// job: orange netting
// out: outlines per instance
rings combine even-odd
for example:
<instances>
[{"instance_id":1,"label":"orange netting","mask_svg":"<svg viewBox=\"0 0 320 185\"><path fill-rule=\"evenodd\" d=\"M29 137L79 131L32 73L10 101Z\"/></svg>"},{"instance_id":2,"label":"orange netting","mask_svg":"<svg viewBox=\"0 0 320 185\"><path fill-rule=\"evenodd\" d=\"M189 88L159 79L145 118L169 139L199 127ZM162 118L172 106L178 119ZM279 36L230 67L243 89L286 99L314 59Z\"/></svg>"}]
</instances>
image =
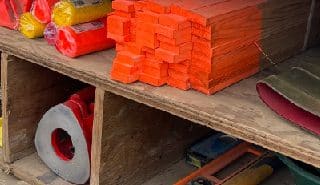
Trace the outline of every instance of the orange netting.
<instances>
[{"instance_id":1,"label":"orange netting","mask_svg":"<svg viewBox=\"0 0 320 185\"><path fill-rule=\"evenodd\" d=\"M31 13L42 23L49 23L51 20L51 15L52 9L56 2L60 1L58 0L35 0L32 7Z\"/></svg>"},{"instance_id":2,"label":"orange netting","mask_svg":"<svg viewBox=\"0 0 320 185\"><path fill-rule=\"evenodd\" d=\"M65 55L69 57L75 57L97 51L99 51L114 47L115 43L114 40L107 38L107 27L105 21L95 21L93 22L85 23L72 26L67 26L58 28L58 31L56 41L56 47L58 51Z\"/></svg>"},{"instance_id":3,"label":"orange netting","mask_svg":"<svg viewBox=\"0 0 320 185\"><path fill-rule=\"evenodd\" d=\"M20 17L20 15L24 13L29 11L31 7L32 1L33 0L22 0L16 1L18 0L0 0L0 26L4 26L7 27L11 29L16 29L18 25L18 21Z\"/></svg>"}]
</instances>

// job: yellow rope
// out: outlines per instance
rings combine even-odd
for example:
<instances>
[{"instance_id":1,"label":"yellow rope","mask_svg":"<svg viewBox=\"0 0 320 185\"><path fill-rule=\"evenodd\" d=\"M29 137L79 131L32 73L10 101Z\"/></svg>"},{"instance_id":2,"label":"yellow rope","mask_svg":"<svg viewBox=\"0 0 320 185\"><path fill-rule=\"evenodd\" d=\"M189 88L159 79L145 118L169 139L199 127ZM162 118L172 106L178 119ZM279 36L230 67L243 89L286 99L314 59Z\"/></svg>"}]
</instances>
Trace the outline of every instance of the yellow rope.
<instances>
[{"instance_id":1,"label":"yellow rope","mask_svg":"<svg viewBox=\"0 0 320 185\"><path fill-rule=\"evenodd\" d=\"M22 34L28 38L34 38L43 37L43 33L46 25L41 23L30 13L24 13L20 18L19 26L19 30Z\"/></svg>"},{"instance_id":2,"label":"yellow rope","mask_svg":"<svg viewBox=\"0 0 320 185\"><path fill-rule=\"evenodd\" d=\"M105 17L111 10L111 0L102 0L102 2L96 4L90 5L75 6L75 4L70 0L62 0L56 4L53 10L53 15L52 13L54 23L59 26L69 26L81 23L88 22L101 18Z\"/></svg>"}]
</instances>

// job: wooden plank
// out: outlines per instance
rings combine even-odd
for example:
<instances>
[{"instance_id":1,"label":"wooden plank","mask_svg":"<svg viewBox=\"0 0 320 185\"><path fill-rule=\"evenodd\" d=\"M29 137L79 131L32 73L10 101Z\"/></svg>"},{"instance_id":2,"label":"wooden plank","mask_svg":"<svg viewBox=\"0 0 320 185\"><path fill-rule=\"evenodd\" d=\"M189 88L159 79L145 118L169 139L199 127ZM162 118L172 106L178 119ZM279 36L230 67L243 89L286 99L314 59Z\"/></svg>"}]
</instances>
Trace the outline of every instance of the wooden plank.
<instances>
[{"instance_id":1,"label":"wooden plank","mask_svg":"<svg viewBox=\"0 0 320 185\"><path fill-rule=\"evenodd\" d=\"M93 132L91 151L91 170L90 183L91 185L95 185L99 184L100 179L101 163L102 147L103 127L103 116L104 110L103 112L104 103L104 99L105 91L99 88L96 88L95 97L95 105L94 110L95 108L94 115L94 120L92 134Z\"/></svg>"},{"instance_id":2,"label":"wooden plank","mask_svg":"<svg viewBox=\"0 0 320 185\"><path fill-rule=\"evenodd\" d=\"M92 169L91 185L112 185L116 184L127 185L139 185L156 174L182 158L186 147L196 140L208 134L209 129L195 125L190 122L164 112L107 92L98 88L96 95L95 119L93 132Z\"/></svg>"},{"instance_id":3,"label":"wooden plank","mask_svg":"<svg viewBox=\"0 0 320 185\"><path fill-rule=\"evenodd\" d=\"M29 185L29 184L23 181L19 180L12 176L5 173L6 172L0 171L0 184L3 185Z\"/></svg>"},{"instance_id":4,"label":"wooden plank","mask_svg":"<svg viewBox=\"0 0 320 185\"><path fill-rule=\"evenodd\" d=\"M10 165L8 163L4 162L3 150L4 149L0 148L0 169L4 172L8 174L10 173L11 169L10 170Z\"/></svg>"},{"instance_id":5,"label":"wooden plank","mask_svg":"<svg viewBox=\"0 0 320 185\"><path fill-rule=\"evenodd\" d=\"M318 167L320 167L320 140L318 137L311 135L282 119L267 108L260 100L255 89L255 83L259 80L274 72L274 70L269 70L243 81L212 96L208 96L192 91L185 92L168 87L156 88L139 83L128 85L121 84L110 80L109 75L112 60L114 56L114 51L112 50L96 53L75 59L70 59L61 55L55 51L53 47L49 46L42 40L26 40L18 33L0 27L0 49L34 63L38 64L80 80L133 100L171 113L217 130L224 132L284 154ZM308 52L302 55L306 58L310 58L319 59L319 48Z\"/></svg>"},{"instance_id":6,"label":"wooden plank","mask_svg":"<svg viewBox=\"0 0 320 185\"><path fill-rule=\"evenodd\" d=\"M40 159L36 153L31 154L31 155L19 160L15 162L11 165L13 175L19 178L28 183L35 185L72 185L72 184L65 181L52 172Z\"/></svg>"},{"instance_id":7,"label":"wooden plank","mask_svg":"<svg viewBox=\"0 0 320 185\"><path fill-rule=\"evenodd\" d=\"M52 106L63 101L78 87L80 82L74 81L67 77L49 70L38 65L30 63L9 55L2 53L2 78L3 106L3 126L4 158L5 162L12 162L15 160L20 159L34 152L34 136L38 122L46 111Z\"/></svg>"}]
</instances>

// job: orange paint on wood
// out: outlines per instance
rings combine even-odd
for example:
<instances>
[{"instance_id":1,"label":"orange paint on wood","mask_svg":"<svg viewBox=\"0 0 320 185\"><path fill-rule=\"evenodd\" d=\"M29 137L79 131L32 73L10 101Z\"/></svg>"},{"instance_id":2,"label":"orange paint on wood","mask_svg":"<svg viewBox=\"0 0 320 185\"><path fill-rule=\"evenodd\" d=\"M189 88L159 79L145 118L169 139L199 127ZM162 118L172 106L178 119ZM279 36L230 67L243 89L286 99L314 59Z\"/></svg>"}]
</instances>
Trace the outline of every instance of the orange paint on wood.
<instances>
[{"instance_id":1,"label":"orange paint on wood","mask_svg":"<svg viewBox=\"0 0 320 185\"><path fill-rule=\"evenodd\" d=\"M111 79L127 84L135 82L139 80L139 76L138 74L130 75L122 74L116 71L117 70L112 70L111 73Z\"/></svg>"},{"instance_id":2,"label":"orange paint on wood","mask_svg":"<svg viewBox=\"0 0 320 185\"><path fill-rule=\"evenodd\" d=\"M142 52L145 52L146 56L148 53L149 57L151 54L152 57L150 58L153 58L155 54L155 49L150 48L145 46L142 47Z\"/></svg>"},{"instance_id":3,"label":"orange paint on wood","mask_svg":"<svg viewBox=\"0 0 320 185\"><path fill-rule=\"evenodd\" d=\"M109 33L108 32L107 37L112 39L116 41L117 42L121 42L119 43L125 42L129 42L131 39L131 35L124 35L124 36L111 33Z\"/></svg>"},{"instance_id":4,"label":"orange paint on wood","mask_svg":"<svg viewBox=\"0 0 320 185\"><path fill-rule=\"evenodd\" d=\"M166 6L164 6L160 4L157 2L147 1L146 6L147 9L153 12L160 14L168 13L170 12L170 8Z\"/></svg>"},{"instance_id":5,"label":"orange paint on wood","mask_svg":"<svg viewBox=\"0 0 320 185\"><path fill-rule=\"evenodd\" d=\"M113 15L119 16L125 18L131 18L135 17L135 12L130 12L132 13L128 12L120 11L115 11L114 10Z\"/></svg>"},{"instance_id":6,"label":"orange paint on wood","mask_svg":"<svg viewBox=\"0 0 320 185\"><path fill-rule=\"evenodd\" d=\"M188 82L181 81L176 79L172 78L169 77L167 81L167 84L172 87L179 88L177 89L185 90L185 91L190 89L191 87L190 83Z\"/></svg>"},{"instance_id":7,"label":"orange paint on wood","mask_svg":"<svg viewBox=\"0 0 320 185\"><path fill-rule=\"evenodd\" d=\"M172 39L178 38L179 37L183 37L191 34L191 28L187 28L180 30L179 30L165 26L161 25L157 25L155 30L157 34L160 34Z\"/></svg>"},{"instance_id":8,"label":"orange paint on wood","mask_svg":"<svg viewBox=\"0 0 320 185\"><path fill-rule=\"evenodd\" d=\"M159 24L165 26L172 28L176 30L180 30L188 28L191 28L191 22L189 22L187 18L174 14L161 14L159 17Z\"/></svg>"},{"instance_id":9,"label":"orange paint on wood","mask_svg":"<svg viewBox=\"0 0 320 185\"><path fill-rule=\"evenodd\" d=\"M130 33L130 29L131 23L130 19L122 17L115 15L110 15L112 16L108 16L107 21L108 33L111 33L115 35L123 36L131 34Z\"/></svg>"},{"instance_id":10,"label":"orange paint on wood","mask_svg":"<svg viewBox=\"0 0 320 185\"><path fill-rule=\"evenodd\" d=\"M169 64L168 70L169 69L170 69L183 73L187 74L189 73L190 61L191 60L187 60L180 63L174 64Z\"/></svg>"},{"instance_id":11,"label":"orange paint on wood","mask_svg":"<svg viewBox=\"0 0 320 185\"><path fill-rule=\"evenodd\" d=\"M163 35L159 34L157 34L157 39L161 42L163 42L174 45L178 45L182 44L186 42L190 42L191 40L191 34L185 35L181 35L175 38L169 38Z\"/></svg>"},{"instance_id":12,"label":"orange paint on wood","mask_svg":"<svg viewBox=\"0 0 320 185\"><path fill-rule=\"evenodd\" d=\"M156 25L153 23L144 22L139 20L137 23L137 24L136 28L138 32L139 31L145 32L148 37L155 37L156 29Z\"/></svg>"},{"instance_id":13,"label":"orange paint on wood","mask_svg":"<svg viewBox=\"0 0 320 185\"><path fill-rule=\"evenodd\" d=\"M154 49L158 48L160 44L158 40L157 39L156 35L151 33L139 30L137 30L136 33L136 41L138 45L143 46L150 47L148 48Z\"/></svg>"},{"instance_id":14,"label":"orange paint on wood","mask_svg":"<svg viewBox=\"0 0 320 185\"><path fill-rule=\"evenodd\" d=\"M140 65L144 59L144 56L143 55L139 55L126 51L120 51L122 52L118 52L116 57L115 60L118 60L129 65Z\"/></svg>"},{"instance_id":15,"label":"orange paint on wood","mask_svg":"<svg viewBox=\"0 0 320 185\"><path fill-rule=\"evenodd\" d=\"M125 0L114 0L116 1L112 1L112 8L115 10L117 10L131 13L135 11L134 4L134 2L133 1Z\"/></svg>"},{"instance_id":16,"label":"orange paint on wood","mask_svg":"<svg viewBox=\"0 0 320 185\"><path fill-rule=\"evenodd\" d=\"M135 9L137 11L141 11L146 10L147 2L143 1L135 1L135 5L134 3Z\"/></svg>"},{"instance_id":17,"label":"orange paint on wood","mask_svg":"<svg viewBox=\"0 0 320 185\"><path fill-rule=\"evenodd\" d=\"M120 73L130 75L132 75L136 73L139 73L139 67L137 66L126 64L127 63L122 63L122 61L115 60L113 64L113 70L115 70Z\"/></svg>"},{"instance_id":18,"label":"orange paint on wood","mask_svg":"<svg viewBox=\"0 0 320 185\"><path fill-rule=\"evenodd\" d=\"M142 73L144 73L144 74L152 76L159 79L166 78L168 75L168 66L166 65L162 65L158 66L161 68L156 68L145 65L142 68Z\"/></svg>"},{"instance_id":19,"label":"orange paint on wood","mask_svg":"<svg viewBox=\"0 0 320 185\"><path fill-rule=\"evenodd\" d=\"M124 49L124 44L122 43L116 43L116 50L117 52L124 51L125 47Z\"/></svg>"},{"instance_id":20,"label":"orange paint on wood","mask_svg":"<svg viewBox=\"0 0 320 185\"><path fill-rule=\"evenodd\" d=\"M163 68L167 70L168 68L168 64L164 62L160 61L155 58L145 58L145 60L143 60L142 65L145 66L151 67L157 69L161 70L160 69L162 68L163 70Z\"/></svg>"},{"instance_id":21,"label":"orange paint on wood","mask_svg":"<svg viewBox=\"0 0 320 185\"><path fill-rule=\"evenodd\" d=\"M158 87L165 85L167 82L167 78L161 78L161 79L153 77L153 76L142 73L141 72L139 79L140 81L148 84L151 85Z\"/></svg>"},{"instance_id":22,"label":"orange paint on wood","mask_svg":"<svg viewBox=\"0 0 320 185\"><path fill-rule=\"evenodd\" d=\"M192 50L193 46L192 42L187 42L182 44L178 46L172 45L164 42L160 42L160 48L164 49L165 50L173 52L179 55L180 54L186 53L190 53Z\"/></svg>"},{"instance_id":23,"label":"orange paint on wood","mask_svg":"<svg viewBox=\"0 0 320 185\"><path fill-rule=\"evenodd\" d=\"M186 60L191 59L191 52L189 52L177 55L177 54L167 50L161 49L163 48L158 48L157 50L156 48L155 55L156 57L166 62L171 63L179 63Z\"/></svg>"},{"instance_id":24,"label":"orange paint on wood","mask_svg":"<svg viewBox=\"0 0 320 185\"><path fill-rule=\"evenodd\" d=\"M189 75L190 74L180 72L172 69L168 69L168 76L171 78L184 82L188 82L190 78Z\"/></svg>"},{"instance_id":25,"label":"orange paint on wood","mask_svg":"<svg viewBox=\"0 0 320 185\"><path fill-rule=\"evenodd\" d=\"M141 45L140 47L137 43L133 42L126 42L124 46L124 50L125 50L137 55L142 55L142 50Z\"/></svg>"},{"instance_id":26,"label":"orange paint on wood","mask_svg":"<svg viewBox=\"0 0 320 185\"><path fill-rule=\"evenodd\" d=\"M189 0L185 1L171 0L148 0L146 1L136 1L133 3L136 10L128 14L125 13L124 7L119 8L112 16L124 17L130 17L130 26L118 26L110 31L115 37L117 41L121 41L124 47L118 46L118 51L129 51L134 54L142 54L144 59L140 63L142 67L139 73L139 80L146 83L156 86L160 86L166 83L171 86L181 89L187 90L191 87L206 94L210 94L222 89L258 71L261 52L252 44L260 39L262 26L261 19L261 12L256 5L264 0L232 0L228 1L222 0L207 0L197 1ZM131 69L124 70L122 64L118 67L122 73L135 71ZM129 28L129 33L118 37L122 33L126 33ZM115 66L120 65L115 62ZM129 62L133 62L130 58Z\"/></svg>"},{"instance_id":27,"label":"orange paint on wood","mask_svg":"<svg viewBox=\"0 0 320 185\"><path fill-rule=\"evenodd\" d=\"M152 23L156 24L159 23L159 14L149 11L146 10L146 11L137 12L137 19L142 22L148 23Z\"/></svg>"}]
</instances>

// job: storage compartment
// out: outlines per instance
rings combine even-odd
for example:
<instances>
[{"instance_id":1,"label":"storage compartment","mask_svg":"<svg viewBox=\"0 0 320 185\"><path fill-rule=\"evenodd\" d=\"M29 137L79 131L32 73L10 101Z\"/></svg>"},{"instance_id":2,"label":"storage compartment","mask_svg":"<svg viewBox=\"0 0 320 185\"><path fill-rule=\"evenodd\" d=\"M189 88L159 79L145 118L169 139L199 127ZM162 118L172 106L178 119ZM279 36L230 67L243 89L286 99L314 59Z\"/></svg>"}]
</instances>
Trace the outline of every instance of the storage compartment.
<instances>
[{"instance_id":1,"label":"storage compartment","mask_svg":"<svg viewBox=\"0 0 320 185\"><path fill-rule=\"evenodd\" d=\"M92 158L92 169L91 184L103 184L140 185L147 180L156 175L184 157L184 153L187 147L196 140L208 134L211 130L192 123L192 122L177 117L170 114L144 105L111 93L102 90L98 88L96 92L96 97L95 110L102 110L96 112L93 131Z\"/></svg>"},{"instance_id":2,"label":"storage compartment","mask_svg":"<svg viewBox=\"0 0 320 185\"><path fill-rule=\"evenodd\" d=\"M39 121L47 110L56 104L64 102L69 96L86 85L80 81L74 80L58 73L10 55L2 54L2 87L3 119L3 153L5 162L9 163L13 163L11 166L13 174L22 179L30 183L40 184L42 183L46 184L55 183L61 184L65 182L51 172L40 160L35 153L34 138L37 127Z\"/></svg>"},{"instance_id":3,"label":"storage compartment","mask_svg":"<svg viewBox=\"0 0 320 185\"><path fill-rule=\"evenodd\" d=\"M96 87L95 109L91 158L91 184L140 184L144 182L183 158L186 147L196 140L210 132L211 130L164 112L116 95L106 92L102 89ZM44 113L51 107L67 100L71 94L86 86L86 84L48 69L7 54L2 54L2 79L4 126L4 159L10 166L14 175L31 184L70 184L53 173L39 158L34 147L34 139L37 126Z\"/></svg>"}]
</instances>

